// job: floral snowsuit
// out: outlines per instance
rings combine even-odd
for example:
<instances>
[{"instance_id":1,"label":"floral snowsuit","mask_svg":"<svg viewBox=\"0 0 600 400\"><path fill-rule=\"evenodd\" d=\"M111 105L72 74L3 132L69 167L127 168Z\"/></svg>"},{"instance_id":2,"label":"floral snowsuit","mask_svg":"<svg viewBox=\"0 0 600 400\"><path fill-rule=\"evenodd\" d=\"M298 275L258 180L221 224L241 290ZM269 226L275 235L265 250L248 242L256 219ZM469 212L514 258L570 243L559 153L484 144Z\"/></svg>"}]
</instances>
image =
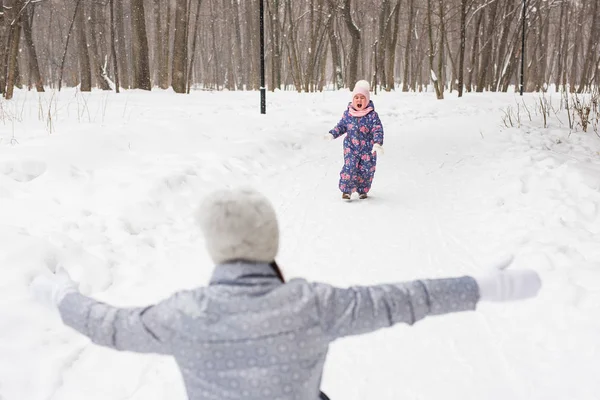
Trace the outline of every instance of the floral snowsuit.
<instances>
[{"instance_id":1,"label":"floral snowsuit","mask_svg":"<svg viewBox=\"0 0 600 400\"><path fill-rule=\"evenodd\" d=\"M383 138L384 134L382 125L378 115L374 108L373 102L370 101L368 107L372 107L373 111L362 117L355 117L351 116L347 108L342 118L335 127L328 132L336 139L345 133L347 134L344 140L344 165L340 173L339 189L344 193L351 193L356 191L359 193L369 193L376 168L377 157L372 152L373 145L376 143L383 145Z\"/></svg>"}]
</instances>

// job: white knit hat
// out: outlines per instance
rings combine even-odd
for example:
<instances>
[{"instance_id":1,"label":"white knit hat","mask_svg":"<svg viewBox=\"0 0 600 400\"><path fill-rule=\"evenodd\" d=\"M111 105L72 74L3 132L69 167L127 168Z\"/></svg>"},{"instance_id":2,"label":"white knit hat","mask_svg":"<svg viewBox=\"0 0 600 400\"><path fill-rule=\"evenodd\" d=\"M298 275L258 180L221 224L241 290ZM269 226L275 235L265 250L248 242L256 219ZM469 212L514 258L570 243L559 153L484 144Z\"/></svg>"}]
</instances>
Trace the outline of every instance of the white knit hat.
<instances>
[{"instance_id":1,"label":"white knit hat","mask_svg":"<svg viewBox=\"0 0 600 400\"><path fill-rule=\"evenodd\" d=\"M208 252L215 263L220 264L227 261L238 260L261 262L272 262L277 254L279 243L279 231L276 213L270 201L260 193L253 189L246 188L219 190L207 196L196 213L197 222L204 235Z\"/></svg>"},{"instance_id":2,"label":"white knit hat","mask_svg":"<svg viewBox=\"0 0 600 400\"><path fill-rule=\"evenodd\" d=\"M352 92L352 97L353 97L357 94L361 94L365 96L367 104L369 103L370 99L370 85L368 81L364 80L361 80L357 81Z\"/></svg>"}]
</instances>

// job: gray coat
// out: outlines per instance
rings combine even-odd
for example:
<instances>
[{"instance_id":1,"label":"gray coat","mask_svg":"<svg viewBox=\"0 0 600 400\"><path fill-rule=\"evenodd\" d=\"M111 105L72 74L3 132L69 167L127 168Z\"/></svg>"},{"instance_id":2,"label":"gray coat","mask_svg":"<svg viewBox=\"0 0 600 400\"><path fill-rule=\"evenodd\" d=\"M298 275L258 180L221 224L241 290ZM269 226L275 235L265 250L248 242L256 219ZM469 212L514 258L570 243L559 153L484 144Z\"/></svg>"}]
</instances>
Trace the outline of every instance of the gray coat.
<instances>
[{"instance_id":1,"label":"gray coat","mask_svg":"<svg viewBox=\"0 0 600 400\"><path fill-rule=\"evenodd\" d=\"M362 287L338 288L322 283L311 283L299 278L282 284L268 264L233 263L216 266L209 286L180 292L155 305L139 308L116 308L77 293L68 294L58 306L64 323L87 336L96 344L124 351L172 355L180 368L190 400L247 399L316 400L329 343L340 337L366 333L398 323L412 324L427 316L475 309L479 296L478 286L471 277L418 281Z\"/></svg>"}]
</instances>

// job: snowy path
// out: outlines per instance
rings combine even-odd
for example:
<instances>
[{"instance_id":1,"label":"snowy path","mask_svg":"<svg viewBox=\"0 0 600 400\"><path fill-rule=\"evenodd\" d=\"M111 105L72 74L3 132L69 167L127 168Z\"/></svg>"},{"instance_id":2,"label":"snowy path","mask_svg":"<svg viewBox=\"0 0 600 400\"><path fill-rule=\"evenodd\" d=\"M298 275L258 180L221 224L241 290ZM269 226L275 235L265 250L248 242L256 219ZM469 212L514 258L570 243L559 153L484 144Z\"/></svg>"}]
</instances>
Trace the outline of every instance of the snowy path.
<instances>
[{"instance_id":1,"label":"snowy path","mask_svg":"<svg viewBox=\"0 0 600 400\"><path fill-rule=\"evenodd\" d=\"M135 400L184 399L184 393L172 361L158 357L121 354L96 347L61 326L54 315L32 302L26 287L32 277L62 262L81 282L83 291L121 306L154 302L175 290L206 283L211 270L192 216L200 196L221 184L246 183L256 185L271 197L281 218L282 244L279 260L287 276L326 281L341 286L480 273L498 255L513 251L519 264L541 272L546 287L538 300L514 305L482 305L479 312L431 318L412 327L402 326L333 344L322 387L334 399L490 399L494 400L599 399L600 280L600 141L589 136L568 136L564 130L500 130L501 108L514 103L513 96L500 94L435 101L431 95L382 94L374 98L386 132L384 157L380 157L371 199L343 203L336 185L342 161L341 140L325 143L320 137L338 121L346 98L344 92L303 96L286 92L272 95L268 116L257 116L255 93L199 93L195 99L202 105L190 104L190 98L152 93L163 100L153 103L150 97L132 93L130 98L91 98L107 108L105 117L83 123L57 120L60 133L46 137L32 121L19 146L0 145L0 239L4 244L0 256L0 400Z\"/></svg>"},{"instance_id":2,"label":"snowy path","mask_svg":"<svg viewBox=\"0 0 600 400\"><path fill-rule=\"evenodd\" d=\"M565 180L565 174L543 174L549 166L570 168L562 163L544 163L550 156L533 151L517 172L511 164L515 145L507 140L503 143L489 138L496 132L486 123L492 110L468 109L460 120L439 110L421 111L424 116L411 118L415 111L407 107L395 117L381 113L386 129L386 155L380 159L372 196L368 201L345 204L338 199L337 176L341 163L341 151L325 150L328 156L311 172L299 174L316 183L315 193L324 193L315 205L309 189L305 201L297 201L290 227L297 226L303 208L313 217L312 226L303 225L291 236L306 238L301 242L312 250L307 261L312 279L323 279L340 284L367 284L421 277L476 273L498 253L515 251L524 266L530 260L544 272L547 262L528 257L531 252L540 257L549 249L539 250L538 235L550 236L546 231L548 216L535 210L546 207L539 197L527 198L528 188L524 185L514 188L515 182L528 182L542 175L541 187L557 187L572 205L563 212L576 212L582 201ZM577 372L573 380L565 379L573 365L597 364L594 352L588 352L582 342L580 352L571 350L569 341L563 343L546 325L554 326L554 311L536 311L547 320L530 321L540 303L505 307L482 306L484 312L473 315L445 317L424 322L411 330L402 327L363 338L349 339L334 345L324 384L332 396L342 398L366 398L374 391L388 398L413 398L417 399L458 398L517 399L548 398L549 392L561 398L597 398L599 386L595 383L590 388L591 376ZM589 221L580 229L587 234L588 251L598 240L599 213L596 205L600 199L597 179L590 190ZM562 226L553 236L550 248L561 248L566 237L572 239L573 231ZM597 252L593 252L596 266L586 270L595 286L600 278ZM549 275L546 279L548 286L565 291L575 290ZM598 292L578 291L583 298L598 306ZM539 360L546 360L543 376L536 382L535 366ZM587 313L563 307L563 318L573 312L583 318ZM476 128L460 130L456 126L488 126L488 133ZM298 252L294 251L289 264L298 265ZM596 348L596 340L588 336L588 347ZM524 221L514 220L513 214L523 215ZM569 280L581 273L568 271ZM577 168L568 173L578 180ZM597 321L590 330L600 333ZM349 377L364 377L359 384ZM558 345L554 355L547 351Z\"/></svg>"}]
</instances>

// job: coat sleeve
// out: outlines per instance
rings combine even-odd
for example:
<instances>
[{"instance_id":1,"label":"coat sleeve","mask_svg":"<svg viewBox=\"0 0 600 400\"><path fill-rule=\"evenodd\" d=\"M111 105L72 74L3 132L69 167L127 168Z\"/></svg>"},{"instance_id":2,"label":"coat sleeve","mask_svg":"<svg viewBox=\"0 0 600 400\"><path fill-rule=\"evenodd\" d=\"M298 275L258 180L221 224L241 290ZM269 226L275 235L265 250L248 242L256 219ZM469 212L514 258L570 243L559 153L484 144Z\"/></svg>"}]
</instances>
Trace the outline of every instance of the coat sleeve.
<instances>
[{"instance_id":1,"label":"coat sleeve","mask_svg":"<svg viewBox=\"0 0 600 400\"><path fill-rule=\"evenodd\" d=\"M340 337L366 333L399 323L413 324L427 316L474 310L479 299L479 291L476 281L470 277L424 280L418 280L410 282L361 287L337 288L322 283L314 283L313 288L316 293L317 304L323 329L333 339Z\"/></svg>"},{"instance_id":2,"label":"coat sleeve","mask_svg":"<svg viewBox=\"0 0 600 400\"><path fill-rule=\"evenodd\" d=\"M59 305L60 314L64 323L89 338L96 344L118 350L145 353L170 354L172 331L169 327L169 320L175 311L170 305L176 295L158 304L141 308L117 308L95 300L79 293L72 293L65 296Z\"/></svg>"},{"instance_id":3,"label":"coat sleeve","mask_svg":"<svg viewBox=\"0 0 600 400\"><path fill-rule=\"evenodd\" d=\"M383 145L384 134L382 124L380 119L377 113L373 111L373 121L371 131L372 135L373 133L374 143L378 144Z\"/></svg>"},{"instance_id":4,"label":"coat sleeve","mask_svg":"<svg viewBox=\"0 0 600 400\"><path fill-rule=\"evenodd\" d=\"M347 111L345 111L342 117L335 127L328 132L335 138L337 138L347 132Z\"/></svg>"}]
</instances>

